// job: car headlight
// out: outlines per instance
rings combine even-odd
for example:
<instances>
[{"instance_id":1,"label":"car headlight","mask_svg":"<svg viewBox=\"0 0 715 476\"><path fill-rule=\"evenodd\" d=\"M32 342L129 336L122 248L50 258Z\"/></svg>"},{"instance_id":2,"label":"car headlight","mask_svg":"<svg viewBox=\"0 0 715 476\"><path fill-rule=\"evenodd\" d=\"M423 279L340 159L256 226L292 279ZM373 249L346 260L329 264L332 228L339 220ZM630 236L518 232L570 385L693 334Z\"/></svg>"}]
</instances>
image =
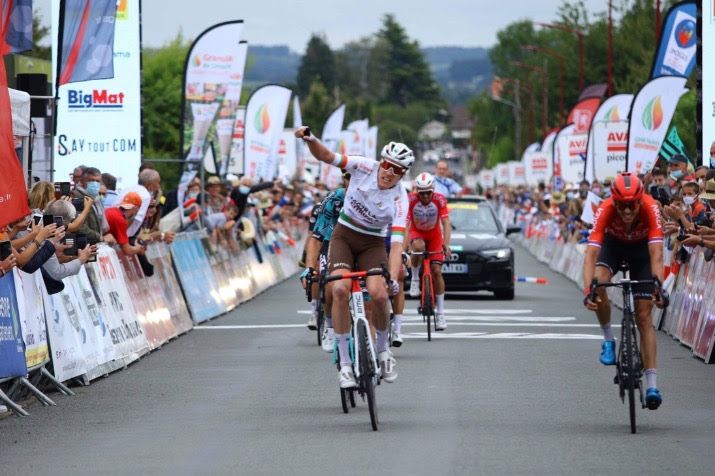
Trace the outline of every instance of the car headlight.
<instances>
[{"instance_id":1,"label":"car headlight","mask_svg":"<svg viewBox=\"0 0 715 476\"><path fill-rule=\"evenodd\" d=\"M511 248L499 248L501 249L485 250L481 251L481 254L487 257L494 257L498 259L504 259L509 257L511 253Z\"/></svg>"}]
</instances>

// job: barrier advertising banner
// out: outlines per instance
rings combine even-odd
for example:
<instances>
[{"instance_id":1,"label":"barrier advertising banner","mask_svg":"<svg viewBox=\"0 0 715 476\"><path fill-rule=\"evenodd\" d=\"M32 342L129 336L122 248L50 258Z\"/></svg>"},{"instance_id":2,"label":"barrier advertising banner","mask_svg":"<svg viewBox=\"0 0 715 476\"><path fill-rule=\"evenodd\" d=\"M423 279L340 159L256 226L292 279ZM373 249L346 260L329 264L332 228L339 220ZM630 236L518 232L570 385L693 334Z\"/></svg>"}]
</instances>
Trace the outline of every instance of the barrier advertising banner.
<instances>
[{"instance_id":1,"label":"barrier advertising banner","mask_svg":"<svg viewBox=\"0 0 715 476\"><path fill-rule=\"evenodd\" d=\"M127 0L120 2L110 2L117 5L114 39L114 78L64 84L58 88L57 119L57 133L54 139L55 156L54 169L54 181L66 181L75 167L82 164L94 166L117 177L117 190L136 184L141 158L140 40L139 0ZM57 47L59 2L53 2L53 52ZM53 57L55 66L57 59Z\"/></svg>"},{"instance_id":2,"label":"barrier advertising banner","mask_svg":"<svg viewBox=\"0 0 715 476\"><path fill-rule=\"evenodd\" d=\"M367 143L366 148L366 157L371 158L374 160L378 160L378 126L373 126L368 129Z\"/></svg>"},{"instance_id":3,"label":"barrier advertising banner","mask_svg":"<svg viewBox=\"0 0 715 476\"><path fill-rule=\"evenodd\" d=\"M701 63L701 71L702 85L700 91L702 95L702 107L700 112L701 136L702 164L715 169L715 122L715 2L709 1L702 4Z\"/></svg>"},{"instance_id":4,"label":"barrier advertising banner","mask_svg":"<svg viewBox=\"0 0 715 476\"><path fill-rule=\"evenodd\" d=\"M508 167L509 179L509 184L513 186L526 185L526 171L525 167L522 162L516 161L507 162Z\"/></svg>"},{"instance_id":5,"label":"barrier advertising banner","mask_svg":"<svg viewBox=\"0 0 715 476\"><path fill-rule=\"evenodd\" d=\"M148 246L146 255L154 267L154 274L149 280L157 282L159 291L163 297L163 301L167 307L175 329L178 335L184 333L192 329L193 325L185 300L173 269L172 259L169 246L162 243L153 243Z\"/></svg>"},{"instance_id":6,"label":"barrier advertising banner","mask_svg":"<svg viewBox=\"0 0 715 476\"><path fill-rule=\"evenodd\" d=\"M228 160L232 135L229 124L235 120L235 114L239 104L245 64L247 45L240 42L243 26L243 20L232 20L212 26L200 34L193 43L186 57L184 69L184 91L182 97L182 125L180 142L183 154L186 147L189 146L187 160L201 161L209 144L213 142L217 153L223 161ZM214 124L215 117L223 120L219 131L218 123Z\"/></svg>"},{"instance_id":7,"label":"barrier advertising banner","mask_svg":"<svg viewBox=\"0 0 715 476\"><path fill-rule=\"evenodd\" d=\"M25 347L26 364L29 369L42 364L50 360L44 307L42 295L46 293L44 282L40 273L28 274L16 269L15 274L15 283L19 313Z\"/></svg>"},{"instance_id":8,"label":"barrier advertising banner","mask_svg":"<svg viewBox=\"0 0 715 476\"><path fill-rule=\"evenodd\" d=\"M629 124L625 121L620 121L616 122L595 122L592 129L594 147L593 158L593 170L594 178L602 182L607 177L614 177L619 173L625 171L626 167L626 155L628 140L628 132Z\"/></svg>"},{"instance_id":9,"label":"barrier advertising banner","mask_svg":"<svg viewBox=\"0 0 715 476\"><path fill-rule=\"evenodd\" d=\"M660 38L660 44L655 57L651 73L652 78L671 75L689 77L696 64L697 37L696 24L697 8L696 1L692 0L679 3L670 8L666 15L662 28ZM707 1L703 4L712 3L712 1Z\"/></svg>"},{"instance_id":10,"label":"barrier advertising banner","mask_svg":"<svg viewBox=\"0 0 715 476\"><path fill-rule=\"evenodd\" d=\"M536 186L540 183L548 183L552 174L552 157L547 152L537 152L524 153L525 181L530 186Z\"/></svg>"},{"instance_id":11,"label":"barrier advertising banner","mask_svg":"<svg viewBox=\"0 0 715 476\"><path fill-rule=\"evenodd\" d=\"M23 376L27 375L27 370L25 356L25 348L22 333L14 280L14 271L0 278L0 378Z\"/></svg>"},{"instance_id":12,"label":"barrier advertising banner","mask_svg":"<svg viewBox=\"0 0 715 476\"><path fill-rule=\"evenodd\" d=\"M277 148L284 126L292 90L276 85L265 85L254 91L248 100L246 108L246 120L244 154L244 171L245 175L255 179L271 180L276 176L278 162Z\"/></svg>"},{"instance_id":13,"label":"barrier advertising banner","mask_svg":"<svg viewBox=\"0 0 715 476\"><path fill-rule=\"evenodd\" d=\"M642 87L634 99L629 116L630 125L628 136L627 163L627 170L636 174L650 172L657 159L657 155L668 129L680 97L688 90L685 86L687 78L676 76L661 76L650 81Z\"/></svg>"},{"instance_id":14,"label":"barrier advertising banner","mask_svg":"<svg viewBox=\"0 0 715 476\"><path fill-rule=\"evenodd\" d=\"M599 107L595 115L590 128L586 158L585 171L585 179L592 183L595 176L594 172L597 165L594 161L594 149L595 145L594 128L597 123L625 121L626 123L634 96L631 94L617 94L605 100ZM604 146L601 142L600 146ZM602 136L599 137L603 140Z\"/></svg>"},{"instance_id":15,"label":"barrier advertising banner","mask_svg":"<svg viewBox=\"0 0 715 476\"><path fill-rule=\"evenodd\" d=\"M345 113L345 105L341 104L330 114L323 127L321 140L330 150L337 151L341 135ZM341 183L342 179L340 170L336 167L321 162L320 167L320 181L327 185L329 189L333 189L337 184Z\"/></svg>"}]
</instances>

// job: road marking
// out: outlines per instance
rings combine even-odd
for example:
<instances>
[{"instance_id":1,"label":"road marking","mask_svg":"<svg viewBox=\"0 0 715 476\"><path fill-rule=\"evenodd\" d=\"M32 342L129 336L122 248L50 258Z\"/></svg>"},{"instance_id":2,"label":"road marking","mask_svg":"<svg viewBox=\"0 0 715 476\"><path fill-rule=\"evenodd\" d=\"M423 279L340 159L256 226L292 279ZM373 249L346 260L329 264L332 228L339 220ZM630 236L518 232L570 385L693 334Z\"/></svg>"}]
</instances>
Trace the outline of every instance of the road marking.
<instances>
[{"instance_id":1,"label":"road marking","mask_svg":"<svg viewBox=\"0 0 715 476\"><path fill-rule=\"evenodd\" d=\"M533 312L533 310L527 309L505 310L499 309L446 309L444 313L448 315L453 314L474 314L501 315L524 314L529 314ZM403 314L413 314L417 315L418 313L416 309L405 309ZM298 310L296 313L308 315L312 313L312 310Z\"/></svg>"},{"instance_id":2,"label":"road marking","mask_svg":"<svg viewBox=\"0 0 715 476\"><path fill-rule=\"evenodd\" d=\"M442 334L432 333L432 339L549 339L566 340L570 339L577 340L601 340L604 338L600 335L584 334L541 333L543 334L525 333L454 333ZM409 339L426 339L427 333L413 333L411 334L403 334L402 338Z\"/></svg>"},{"instance_id":3,"label":"road marking","mask_svg":"<svg viewBox=\"0 0 715 476\"><path fill-rule=\"evenodd\" d=\"M274 325L236 325L210 326L194 326L193 329L198 330L215 330L238 329L269 329L292 328L307 328L306 324L278 324Z\"/></svg>"},{"instance_id":4,"label":"road marking","mask_svg":"<svg viewBox=\"0 0 715 476\"><path fill-rule=\"evenodd\" d=\"M504 322L508 321L519 322L560 322L575 321L576 318L572 316L557 317L545 316L483 316L455 316L451 315L446 319L450 322L455 321L473 321L496 322ZM422 316L409 316L403 318L403 321L408 322L422 321Z\"/></svg>"},{"instance_id":5,"label":"road marking","mask_svg":"<svg viewBox=\"0 0 715 476\"><path fill-rule=\"evenodd\" d=\"M473 323L453 322L449 321L451 326L471 326L494 327L547 327L570 328L600 328L599 324L581 324L537 323ZM197 330L233 330L256 329L278 329L301 328L307 328L306 324L274 324L270 325L198 325L193 328ZM405 322L402 326L417 327L424 326L424 323L419 323ZM406 334L406 336L415 335L423 335L418 333ZM621 325L613 325L612 328L619 328ZM455 334L446 334L449 335L457 335Z\"/></svg>"}]
</instances>

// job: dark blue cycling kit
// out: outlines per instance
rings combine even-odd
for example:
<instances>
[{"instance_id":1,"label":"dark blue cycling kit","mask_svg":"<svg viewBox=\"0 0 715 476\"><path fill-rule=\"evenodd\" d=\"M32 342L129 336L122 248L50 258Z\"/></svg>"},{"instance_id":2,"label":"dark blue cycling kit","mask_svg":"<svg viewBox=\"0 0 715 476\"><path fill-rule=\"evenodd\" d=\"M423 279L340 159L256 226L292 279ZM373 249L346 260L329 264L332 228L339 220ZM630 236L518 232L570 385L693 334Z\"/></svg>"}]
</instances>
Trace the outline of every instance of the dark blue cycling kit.
<instances>
[{"instance_id":1,"label":"dark blue cycling kit","mask_svg":"<svg viewBox=\"0 0 715 476\"><path fill-rule=\"evenodd\" d=\"M314 214L316 218L312 228L312 236L316 239L322 241L329 241L342 210L345 197L345 188L340 188L328 194L318 207L318 209Z\"/></svg>"}]
</instances>

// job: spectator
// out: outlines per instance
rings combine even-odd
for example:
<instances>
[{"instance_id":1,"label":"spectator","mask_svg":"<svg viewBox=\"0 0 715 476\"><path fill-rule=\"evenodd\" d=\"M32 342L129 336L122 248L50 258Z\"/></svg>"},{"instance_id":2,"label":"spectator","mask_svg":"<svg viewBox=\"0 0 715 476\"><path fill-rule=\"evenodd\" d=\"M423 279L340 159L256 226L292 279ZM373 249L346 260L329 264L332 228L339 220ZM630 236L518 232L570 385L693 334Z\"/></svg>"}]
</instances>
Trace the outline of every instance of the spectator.
<instances>
[{"instance_id":1,"label":"spectator","mask_svg":"<svg viewBox=\"0 0 715 476\"><path fill-rule=\"evenodd\" d=\"M682 188L682 195L684 203L688 205L690 222L698 226L711 226L706 207L699 199L700 189L698 182L687 182Z\"/></svg>"},{"instance_id":2,"label":"spectator","mask_svg":"<svg viewBox=\"0 0 715 476\"><path fill-rule=\"evenodd\" d=\"M226 205L226 200L222 193L224 190L224 186L220 178L216 176L210 176L206 182L205 189L208 195L207 201L204 205L206 215L221 213L224 209Z\"/></svg>"},{"instance_id":3,"label":"spectator","mask_svg":"<svg viewBox=\"0 0 715 476\"><path fill-rule=\"evenodd\" d=\"M238 209L238 217L243 216L246 209L248 197L250 194L265 190L274 186L274 182L267 181L259 184L253 185L253 181L250 177L244 176L240 181L237 186L234 187L230 194L231 198Z\"/></svg>"},{"instance_id":4,"label":"spectator","mask_svg":"<svg viewBox=\"0 0 715 476\"><path fill-rule=\"evenodd\" d=\"M582 205L582 207L585 202L588 196L588 193L590 189L590 185L588 181L586 180L582 180L579 185L578 195Z\"/></svg>"},{"instance_id":5,"label":"spectator","mask_svg":"<svg viewBox=\"0 0 715 476\"><path fill-rule=\"evenodd\" d=\"M35 214L42 214L49 203L54 200L54 186L51 182L43 181L38 181L33 185L28 194L29 205Z\"/></svg>"},{"instance_id":6,"label":"spectator","mask_svg":"<svg viewBox=\"0 0 715 476\"><path fill-rule=\"evenodd\" d=\"M54 244L57 251L41 266L48 276L56 281L60 281L65 277L74 275L78 273L82 265L86 263L96 251L95 245L89 245L81 250L77 250L77 257L68 256L64 253L71 247L58 242ZM63 200L55 200L48 205L47 209L47 213L56 216L61 216L65 226L74 220L76 216L76 211L74 207L70 202Z\"/></svg>"},{"instance_id":7,"label":"spectator","mask_svg":"<svg viewBox=\"0 0 715 476\"><path fill-rule=\"evenodd\" d=\"M70 178L73 186L76 187L80 182L84 173L86 166L82 165L76 166L73 170L72 174L70 174Z\"/></svg>"},{"instance_id":8,"label":"spectator","mask_svg":"<svg viewBox=\"0 0 715 476\"><path fill-rule=\"evenodd\" d=\"M152 196L157 195L161 188L161 178L159 172L152 168L146 167L139 173L138 181L138 185L122 190L118 197L121 204L124 200L124 197L129 193L136 193L141 199L141 203L139 208L134 214L133 220L128 226L127 232L128 236L133 237L139 232L144 221L149 206L151 202Z\"/></svg>"},{"instance_id":9,"label":"spectator","mask_svg":"<svg viewBox=\"0 0 715 476\"><path fill-rule=\"evenodd\" d=\"M109 226L110 232L123 252L127 255L144 254L144 248L140 245L131 245L129 241L128 229L130 224L134 223L137 214L142 206L143 201L141 196L136 192L128 192L123 196L122 201L119 206L107 209L105 213Z\"/></svg>"},{"instance_id":10,"label":"spectator","mask_svg":"<svg viewBox=\"0 0 715 476\"><path fill-rule=\"evenodd\" d=\"M669 159L668 164L671 179L673 183L671 183L671 188L674 184L678 184L681 180L685 179L688 172L688 159L683 155L679 154L675 154Z\"/></svg>"},{"instance_id":11,"label":"spectator","mask_svg":"<svg viewBox=\"0 0 715 476\"><path fill-rule=\"evenodd\" d=\"M84 199L84 204L89 205L88 214L79 228L79 232L87 235L88 241L93 244L103 241L103 235L107 232L108 227L104 218L104 208L98 198L99 192L101 185L101 173L97 168L91 167L86 167L80 181L76 186L71 197Z\"/></svg>"},{"instance_id":12,"label":"spectator","mask_svg":"<svg viewBox=\"0 0 715 476\"><path fill-rule=\"evenodd\" d=\"M102 183L105 187L104 198L102 202L105 208L115 207L119 200L118 194L116 190L116 184L117 180L116 177L108 173L101 174L101 179Z\"/></svg>"},{"instance_id":13,"label":"spectator","mask_svg":"<svg viewBox=\"0 0 715 476\"><path fill-rule=\"evenodd\" d=\"M435 179L435 192L443 195L449 198L461 195L462 191L462 187L454 180L450 176L449 166L447 161L443 159L437 161Z\"/></svg>"},{"instance_id":14,"label":"spectator","mask_svg":"<svg viewBox=\"0 0 715 476\"><path fill-rule=\"evenodd\" d=\"M11 242L16 263L19 268L28 273L34 273L56 251L54 245L46 240L53 238L61 239L64 235L64 229L58 230L55 224L44 227L41 223L35 224L29 221L28 217L24 217L19 220L6 226L6 233ZM28 226L33 227L28 232Z\"/></svg>"}]
</instances>

